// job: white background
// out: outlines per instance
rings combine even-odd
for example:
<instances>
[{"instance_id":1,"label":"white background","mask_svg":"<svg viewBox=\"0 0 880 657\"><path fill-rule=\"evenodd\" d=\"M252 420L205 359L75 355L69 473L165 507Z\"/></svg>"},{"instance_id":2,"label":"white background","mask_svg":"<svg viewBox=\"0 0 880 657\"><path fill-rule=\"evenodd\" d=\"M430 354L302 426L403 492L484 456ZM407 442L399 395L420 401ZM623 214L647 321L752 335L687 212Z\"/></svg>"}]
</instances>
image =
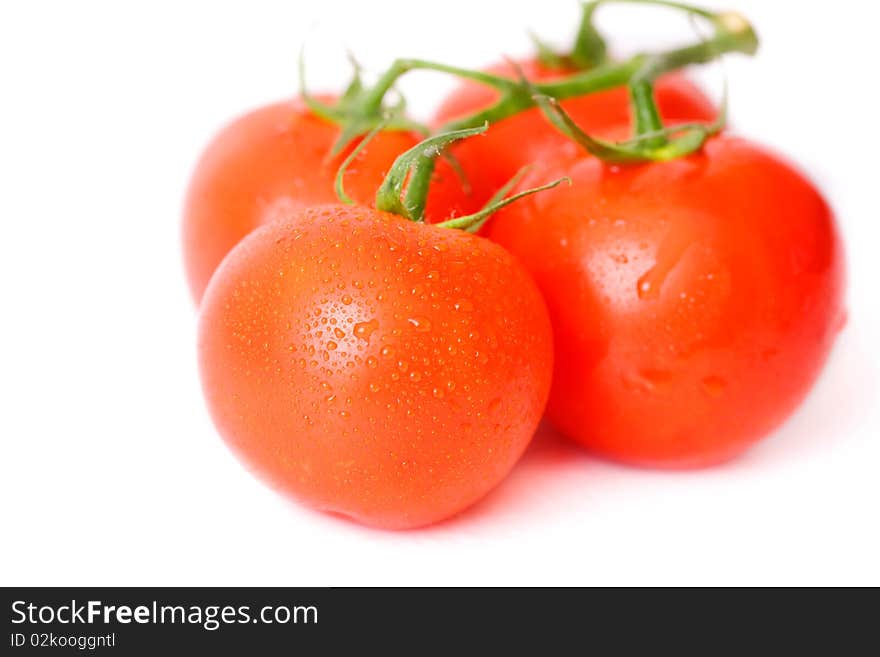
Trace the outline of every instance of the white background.
<instances>
[{"instance_id":1,"label":"white background","mask_svg":"<svg viewBox=\"0 0 880 657\"><path fill-rule=\"evenodd\" d=\"M764 43L757 59L730 58L727 64L734 129L789 154L816 178L838 211L849 257L849 322L821 380L803 407L784 427L744 457L721 468L684 473L637 470L601 462L545 430L507 481L485 501L451 522L415 532L377 532L297 507L272 493L238 464L214 431L201 399L194 354L196 314L185 286L179 249L180 205L189 173L202 146L224 122L247 108L295 93L297 53L306 38L311 86L332 89L346 79L345 45L372 71L381 70L395 56L421 56L472 67L529 51L526 27L565 45L579 14L575 1L477 2L471 0L342 2L10 2L0 4L0 455L0 584L11 585L671 584L880 584L878 355L880 256L880 141L876 127L876 13L870 3L729 0L756 23ZM610 6L599 21L622 34L618 43L661 45L693 37L693 26L670 11ZM403 83L416 115L425 116L453 83L440 75L415 73ZM724 72L716 65L700 75L716 93Z\"/></svg>"}]
</instances>

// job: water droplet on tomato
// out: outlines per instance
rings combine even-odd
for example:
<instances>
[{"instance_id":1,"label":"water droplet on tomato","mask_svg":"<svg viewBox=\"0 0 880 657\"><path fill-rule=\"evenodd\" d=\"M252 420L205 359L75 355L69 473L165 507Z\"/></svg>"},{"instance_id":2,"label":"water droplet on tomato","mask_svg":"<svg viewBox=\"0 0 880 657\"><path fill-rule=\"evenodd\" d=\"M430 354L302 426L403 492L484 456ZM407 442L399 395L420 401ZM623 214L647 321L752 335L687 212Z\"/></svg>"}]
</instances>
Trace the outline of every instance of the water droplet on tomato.
<instances>
[{"instance_id":1,"label":"water droplet on tomato","mask_svg":"<svg viewBox=\"0 0 880 657\"><path fill-rule=\"evenodd\" d=\"M407 322L408 321L413 327L417 332L427 332L431 330L431 321L423 318L408 318Z\"/></svg>"},{"instance_id":2,"label":"water droplet on tomato","mask_svg":"<svg viewBox=\"0 0 880 657\"><path fill-rule=\"evenodd\" d=\"M651 274L653 270L649 270L649 272L642 276L637 283L638 298L642 299L657 298L659 295L659 287L655 285L651 279Z\"/></svg>"},{"instance_id":3,"label":"water droplet on tomato","mask_svg":"<svg viewBox=\"0 0 880 657\"><path fill-rule=\"evenodd\" d=\"M360 322L354 325L353 331L355 336L366 341L369 341L371 335L378 327L378 322L375 318L366 322Z\"/></svg>"}]
</instances>

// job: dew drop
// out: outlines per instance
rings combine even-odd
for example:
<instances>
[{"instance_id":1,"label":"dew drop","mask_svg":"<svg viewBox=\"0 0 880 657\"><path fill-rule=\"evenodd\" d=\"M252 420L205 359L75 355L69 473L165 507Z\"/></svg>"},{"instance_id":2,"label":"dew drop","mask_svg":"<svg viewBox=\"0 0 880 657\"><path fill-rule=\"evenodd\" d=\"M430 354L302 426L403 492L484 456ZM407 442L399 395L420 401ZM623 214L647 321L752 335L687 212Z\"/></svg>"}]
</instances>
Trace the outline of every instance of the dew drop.
<instances>
[{"instance_id":1,"label":"dew drop","mask_svg":"<svg viewBox=\"0 0 880 657\"><path fill-rule=\"evenodd\" d=\"M427 332L431 330L431 323L429 320L422 318L408 318L408 322L412 325L415 330L422 333Z\"/></svg>"},{"instance_id":2,"label":"dew drop","mask_svg":"<svg viewBox=\"0 0 880 657\"><path fill-rule=\"evenodd\" d=\"M372 320L355 324L353 328L354 334L357 338L369 341L371 335L378 327L378 321L375 319Z\"/></svg>"},{"instance_id":3,"label":"dew drop","mask_svg":"<svg viewBox=\"0 0 880 657\"><path fill-rule=\"evenodd\" d=\"M638 279L637 287L638 297L641 299L657 298L659 295L659 288L655 286L651 279L651 271L650 271Z\"/></svg>"}]
</instances>

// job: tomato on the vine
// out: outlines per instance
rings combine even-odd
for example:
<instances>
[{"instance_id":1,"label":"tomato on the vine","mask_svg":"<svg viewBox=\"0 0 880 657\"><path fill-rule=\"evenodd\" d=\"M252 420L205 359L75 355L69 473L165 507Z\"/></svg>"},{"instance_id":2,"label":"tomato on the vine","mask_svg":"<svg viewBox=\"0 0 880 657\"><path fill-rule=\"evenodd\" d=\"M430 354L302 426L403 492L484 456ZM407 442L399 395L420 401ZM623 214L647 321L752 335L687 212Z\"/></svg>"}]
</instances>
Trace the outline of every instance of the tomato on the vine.
<instances>
[{"instance_id":1,"label":"tomato on the vine","mask_svg":"<svg viewBox=\"0 0 880 657\"><path fill-rule=\"evenodd\" d=\"M461 164L473 191L473 202L483 203L523 167L563 152L575 153L576 146L552 126L536 107L492 124L484 136L457 144L450 150ZM655 95L660 115L668 125L691 121L712 122L717 116L717 109L701 90L681 74L671 73L660 77L655 86ZM628 89L622 86L565 100L561 104L575 122L588 132L603 136L607 130L626 123L630 117ZM487 85L467 79L445 99L436 113L433 122L436 127L473 113L490 105L498 99L498 91ZM571 70L547 67L535 59L527 59L514 64L507 62L488 68L488 72L516 79L522 73L531 81L548 81L571 74Z\"/></svg>"},{"instance_id":2,"label":"tomato on the vine","mask_svg":"<svg viewBox=\"0 0 880 657\"><path fill-rule=\"evenodd\" d=\"M204 390L216 425L233 449L276 486L311 506L349 516L363 523L390 528L416 527L445 519L477 501L502 480L527 446L543 413L552 373L551 330L544 303L533 281L511 254L489 240L458 230L407 221L398 216L365 207L333 205L286 212L286 219L259 228L232 250L213 277L201 306L199 357Z\"/></svg>"},{"instance_id":3,"label":"tomato on the vine","mask_svg":"<svg viewBox=\"0 0 880 657\"><path fill-rule=\"evenodd\" d=\"M791 413L816 379L843 321L843 255L832 211L810 181L778 157L742 139L724 134L710 139L700 152L673 161L620 166L606 164L594 157L569 157L537 166L522 184L564 175L574 182L519 202L499 212L487 229L490 237L519 257L535 278L547 302L554 328L556 364L547 415L564 434L607 456L640 465L699 466L730 459L775 427Z\"/></svg>"},{"instance_id":4,"label":"tomato on the vine","mask_svg":"<svg viewBox=\"0 0 880 657\"><path fill-rule=\"evenodd\" d=\"M340 133L339 126L315 115L300 99L264 106L235 120L215 137L200 159L191 180L185 203L183 222L183 243L185 266L193 298L199 302L211 276L225 255L242 239L257 227L289 212L316 204L336 202L334 179L339 166L354 146L350 145L334 158L329 155ZM417 143L421 137L408 131L384 130L378 134L353 162L346 177L346 188L350 196L359 203L369 205L386 172L399 154ZM443 219L453 213L464 214L470 208L460 181L450 167L440 161L426 210L428 218Z\"/></svg>"}]
</instances>

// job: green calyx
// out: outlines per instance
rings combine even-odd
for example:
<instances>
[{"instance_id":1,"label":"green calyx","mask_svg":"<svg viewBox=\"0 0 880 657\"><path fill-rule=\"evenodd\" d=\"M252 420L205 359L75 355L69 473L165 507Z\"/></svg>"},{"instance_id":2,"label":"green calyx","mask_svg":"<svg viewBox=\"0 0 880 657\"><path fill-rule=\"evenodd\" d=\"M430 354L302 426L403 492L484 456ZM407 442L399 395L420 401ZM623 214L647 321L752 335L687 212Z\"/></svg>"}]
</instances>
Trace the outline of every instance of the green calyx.
<instances>
[{"instance_id":1,"label":"green calyx","mask_svg":"<svg viewBox=\"0 0 880 657\"><path fill-rule=\"evenodd\" d=\"M666 161L686 156L700 149L708 138L724 128L726 112L722 111L718 119L711 124L689 123L643 132L628 140L621 142L611 142L591 136L581 129L561 107L556 100L547 96L536 96L535 100L545 115L555 127L590 153L606 162L618 164L632 164L655 161Z\"/></svg>"},{"instance_id":2,"label":"green calyx","mask_svg":"<svg viewBox=\"0 0 880 657\"><path fill-rule=\"evenodd\" d=\"M479 127L448 132L429 137L397 157L376 194L376 205L377 209L397 214L411 221L419 222L424 221L424 210L435 160L447 146L455 141L484 133L488 128L488 124ZM431 169L426 177L422 172L427 166Z\"/></svg>"},{"instance_id":3,"label":"green calyx","mask_svg":"<svg viewBox=\"0 0 880 657\"><path fill-rule=\"evenodd\" d=\"M477 233L493 214L504 207L520 199L533 194L554 188L564 182L571 184L571 179L566 177L561 178L537 187L527 189L511 196L507 196L519 183L528 171L529 167L523 167L503 186L493 196L482 209L475 213L447 220L436 225L445 228L461 229L471 233Z\"/></svg>"},{"instance_id":4,"label":"green calyx","mask_svg":"<svg viewBox=\"0 0 880 657\"><path fill-rule=\"evenodd\" d=\"M307 89L305 81L305 70L304 57L301 52L299 63L300 95L307 107L319 117L341 126L342 129L328 156L334 157L342 152L353 141L380 126L389 130L400 130L413 131L426 135L430 132L425 126L409 119L406 115L406 102L404 97L398 93L396 99L390 104L385 101L390 87L378 97L375 90L364 85L360 66L354 58L350 56L353 70L352 78L344 93L333 103L324 102L314 97Z\"/></svg>"},{"instance_id":5,"label":"green calyx","mask_svg":"<svg viewBox=\"0 0 880 657\"><path fill-rule=\"evenodd\" d=\"M397 157L376 195L375 207L379 210L395 214L413 222L424 222L424 207L429 189L430 177L426 178L420 174L427 163L431 163L430 172L437 157L443 155L445 148L455 141L480 135L488 129L488 124L479 127L448 132L429 137ZM523 197L552 188L569 179L563 178L541 186L525 190L511 196L507 196L518 184L528 169L524 168L497 192L481 210L475 213L451 219L435 225L443 228L458 229L474 233L480 229L493 213ZM344 191L344 176L348 167L366 145L384 126L380 124L368 133L341 165L337 173L335 187L337 195L342 202L348 204L355 203Z\"/></svg>"},{"instance_id":6,"label":"green calyx","mask_svg":"<svg viewBox=\"0 0 880 657\"><path fill-rule=\"evenodd\" d=\"M582 3L582 15L573 46L569 53L559 53L533 33L529 35L536 49L538 61L547 68L558 69L562 71L583 70L588 70L605 62L607 57L607 48L605 40L594 25L593 18L595 11L603 0L594 0Z\"/></svg>"}]
</instances>

